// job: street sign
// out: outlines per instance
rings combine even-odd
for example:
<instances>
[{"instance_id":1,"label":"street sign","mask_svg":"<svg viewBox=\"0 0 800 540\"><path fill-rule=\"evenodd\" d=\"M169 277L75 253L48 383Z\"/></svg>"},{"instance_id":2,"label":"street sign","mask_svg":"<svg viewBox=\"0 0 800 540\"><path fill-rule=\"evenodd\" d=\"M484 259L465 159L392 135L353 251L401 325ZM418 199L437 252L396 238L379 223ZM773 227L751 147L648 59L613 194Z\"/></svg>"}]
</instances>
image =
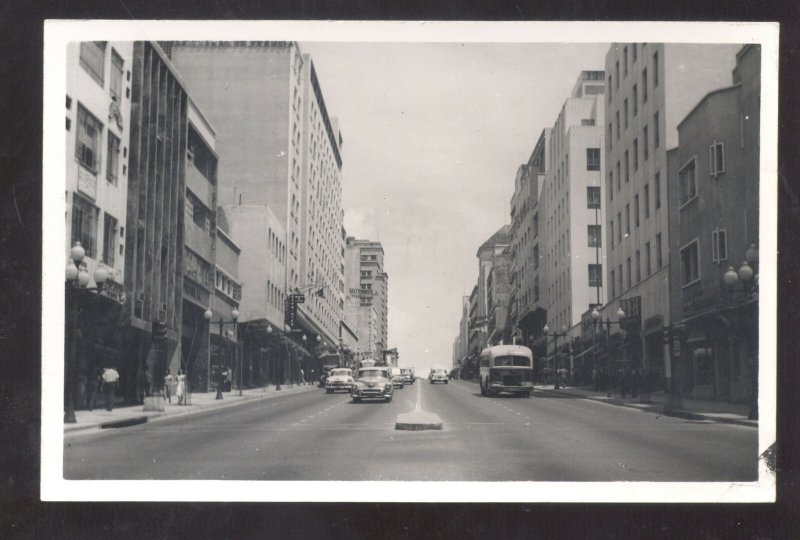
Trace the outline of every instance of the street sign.
<instances>
[{"instance_id":1,"label":"street sign","mask_svg":"<svg viewBox=\"0 0 800 540\"><path fill-rule=\"evenodd\" d=\"M292 295L295 299L295 302L298 303L304 303L305 301L305 295L301 293L296 293Z\"/></svg>"}]
</instances>

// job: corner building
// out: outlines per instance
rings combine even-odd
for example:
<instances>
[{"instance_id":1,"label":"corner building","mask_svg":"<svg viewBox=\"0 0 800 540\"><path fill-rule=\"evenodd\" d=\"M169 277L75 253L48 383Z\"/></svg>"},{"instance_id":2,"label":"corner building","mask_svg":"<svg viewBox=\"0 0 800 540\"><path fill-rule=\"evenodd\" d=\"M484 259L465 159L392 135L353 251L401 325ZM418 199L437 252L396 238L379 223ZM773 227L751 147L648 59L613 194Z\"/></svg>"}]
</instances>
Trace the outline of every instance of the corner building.
<instances>
[{"instance_id":1,"label":"corner building","mask_svg":"<svg viewBox=\"0 0 800 540\"><path fill-rule=\"evenodd\" d=\"M617 319L615 314L620 306L626 313L624 338L618 328L612 328L612 343L618 344L613 356L616 361L664 373L663 328L670 323L669 239L668 214L676 209L669 208L667 193L667 150L678 145L677 125L707 92L728 84L738 45L636 43L615 43L609 48L605 62L606 84L605 145L606 267L607 299L602 314L603 318Z\"/></svg>"},{"instance_id":2,"label":"corner building","mask_svg":"<svg viewBox=\"0 0 800 540\"><path fill-rule=\"evenodd\" d=\"M218 134L217 151L226 158L220 163L219 204L268 205L284 229L285 238L279 240L286 247L284 294L297 290L308 293L322 290L322 294L308 294L298 311L298 328L308 335L311 344L316 336L329 343L337 343L344 304L344 240L341 235L343 216L341 204L343 139L336 120L328 114L319 80L311 57L303 54L295 42L260 42L171 42L164 45L195 99L206 111ZM269 231L263 230L260 234L234 238L244 254L255 243L268 242ZM306 362L308 351L301 351ZM242 313L244 323L248 314Z\"/></svg>"}]
</instances>

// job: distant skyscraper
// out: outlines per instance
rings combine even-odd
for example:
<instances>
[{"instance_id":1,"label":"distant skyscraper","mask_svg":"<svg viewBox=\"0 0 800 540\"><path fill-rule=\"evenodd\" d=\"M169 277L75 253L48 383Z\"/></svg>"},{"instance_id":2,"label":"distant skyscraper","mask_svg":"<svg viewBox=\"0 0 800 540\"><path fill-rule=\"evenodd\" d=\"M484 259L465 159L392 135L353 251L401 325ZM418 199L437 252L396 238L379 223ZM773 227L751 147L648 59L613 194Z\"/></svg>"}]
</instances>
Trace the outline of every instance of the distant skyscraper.
<instances>
[{"instance_id":1,"label":"distant skyscraper","mask_svg":"<svg viewBox=\"0 0 800 540\"><path fill-rule=\"evenodd\" d=\"M347 273L346 282L348 293L352 297L357 297L359 306L368 312L370 307L374 307L376 315L375 328L376 339L373 354L378 353L378 358L382 357L382 349L388 348L388 276L384 270L384 253L382 245L378 242L350 237L346 238L346 256L345 269ZM363 315L359 317L358 336L361 344L362 336L370 335L366 321L370 318Z\"/></svg>"}]
</instances>

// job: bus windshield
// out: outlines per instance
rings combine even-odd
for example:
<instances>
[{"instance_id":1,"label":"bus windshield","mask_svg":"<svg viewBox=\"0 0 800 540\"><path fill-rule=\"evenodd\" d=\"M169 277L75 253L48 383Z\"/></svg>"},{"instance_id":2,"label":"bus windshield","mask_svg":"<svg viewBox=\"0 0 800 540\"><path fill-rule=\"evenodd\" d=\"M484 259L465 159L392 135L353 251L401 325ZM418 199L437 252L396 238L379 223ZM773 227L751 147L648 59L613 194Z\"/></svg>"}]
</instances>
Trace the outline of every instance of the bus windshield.
<instances>
[{"instance_id":1,"label":"bus windshield","mask_svg":"<svg viewBox=\"0 0 800 540\"><path fill-rule=\"evenodd\" d=\"M494 358L494 367L531 367L531 363L530 359L524 356L507 355L505 356L498 356Z\"/></svg>"}]
</instances>

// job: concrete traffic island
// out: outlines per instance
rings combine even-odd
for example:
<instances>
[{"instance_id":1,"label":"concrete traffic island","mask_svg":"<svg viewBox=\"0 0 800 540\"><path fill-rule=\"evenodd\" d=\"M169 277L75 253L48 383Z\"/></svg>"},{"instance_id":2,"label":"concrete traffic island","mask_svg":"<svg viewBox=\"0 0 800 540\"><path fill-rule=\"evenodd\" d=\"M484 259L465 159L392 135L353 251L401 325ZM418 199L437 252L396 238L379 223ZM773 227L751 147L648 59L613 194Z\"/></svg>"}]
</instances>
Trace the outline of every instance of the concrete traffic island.
<instances>
[{"instance_id":1,"label":"concrete traffic island","mask_svg":"<svg viewBox=\"0 0 800 540\"><path fill-rule=\"evenodd\" d=\"M441 419L437 414L429 413L419 410L415 410L408 413L400 414L397 418L395 426L395 430L408 430L412 431L427 430L443 430L443 425Z\"/></svg>"},{"instance_id":2,"label":"concrete traffic island","mask_svg":"<svg viewBox=\"0 0 800 540\"><path fill-rule=\"evenodd\" d=\"M421 386L417 385L417 390L416 405L414 410L408 413L398 415L395 426L395 430L407 430L411 431L430 430L443 430L443 425L441 419L437 414L423 411L421 405Z\"/></svg>"}]
</instances>

